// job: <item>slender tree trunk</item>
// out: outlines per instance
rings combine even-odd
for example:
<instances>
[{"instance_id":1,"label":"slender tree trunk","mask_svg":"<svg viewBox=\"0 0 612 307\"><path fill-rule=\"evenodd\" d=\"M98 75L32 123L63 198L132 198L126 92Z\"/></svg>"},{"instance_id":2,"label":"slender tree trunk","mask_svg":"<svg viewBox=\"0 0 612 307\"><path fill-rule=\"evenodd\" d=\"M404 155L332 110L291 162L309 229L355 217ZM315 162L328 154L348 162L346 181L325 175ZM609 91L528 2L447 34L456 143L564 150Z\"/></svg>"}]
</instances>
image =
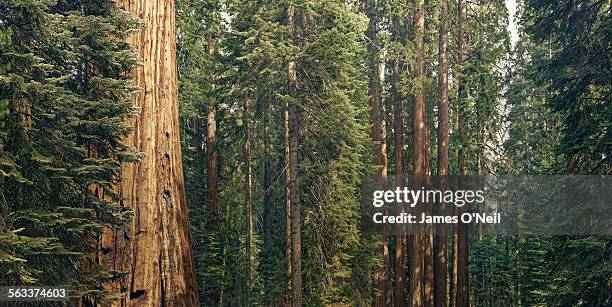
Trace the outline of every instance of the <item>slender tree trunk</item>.
<instances>
[{"instance_id":1,"label":"slender tree trunk","mask_svg":"<svg viewBox=\"0 0 612 307\"><path fill-rule=\"evenodd\" d=\"M201 128L200 117L199 112L197 112L191 116L190 119L193 126L193 138L191 144L195 151L196 158L193 162L193 168L199 171L200 167L200 162L201 162L199 158L202 150ZM189 204L190 208L197 205L199 203L199 199L197 195L191 195L189 199Z\"/></svg>"},{"instance_id":2,"label":"slender tree trunk","mask_svg":"<svg viewBox=\"0 0 612 307\"><path fill-rule=\"evenodd\" d=\"M16 119L18 123L17 127L18 131L16 134L19 136L19 142L25 144L30 141L30 130L32 126L32 118L31 105L27 99L23 98L17 98L14 106L11 104L9 105L12 113L16 114Z\"/></svg>"},{"instance_id":3,"label":"slender tree trunk","mask_svg":"<svg viewBox=\"0 0 612 307\"><path fill-rule=\"evenodd\" d=\"M205 141L206 149L207 199L210 216L210 222L207 230L212 233L217 233L219 230L220 219L219 210L219 201L217 184L218 180L217 171L217 165L218 157L216 147L216 114L215 105L206 105L206 137ZM215 50L215 42L211 33L206 33L207 48L207 52L211 59L214 60ZM215 306L220 306L222 298L222 291L215 291L214 293L210 293L207 297L209 303ZM214 83L214 75L210 74L210 81ZM210 243L217 244L217 241L213 239ZM212 254L208 254L207 257L212 257ZM214 250L214 248L209 248L209 250ZM222 257L223 255L218 255Z\"/></svg>"},{"instance_id":4,"label":"slender tree trunk","mask_svg":"<svg viewBox=\"0 0 612 307\"><path fill-rule=\"evenodd\" d=\"M417 51L415 77L416 79L414 92L413 129L413 146L414 148L412 157L413 163L413 173L416 175L423 175L427 174L426 133L425 82L425 70L424 37L425 31L424 8L424 0L416 0L415 24L416 30L415 43Z\"/></svg>"},{"instance_id":5,"label":"slender tree trunk","mask_svg":"<svg viewBox=\"0 0 612 307\"><path fill-rule=\"evenodd\" d=\"M207 106L206 109L207 124L206 129L206 144L207 166L207 177L208 199L208 204L213 214L217 215L219 210L218 199L217 159L216 144L216 112L214 106ZM208 34L206 35L207 43L207 50L210 56L213 57L215 52L215 47L212 35Z\"/></svg>"},{"instance_id":6,"label":"slender tree trunk","mask_svg":"<svg viewBox=\"0 0 612 307\"><path fill-rule=\"evenodd\" d=\"M415 92L413 108L413 153L412 158L414 175L419 176L426 175L427 171L426 150L426 137L425 94L424 81L425 77L424 54L424 44L423 40L425 31L424 10L424 0L415 0L415 24L416 30L415 43L417 51ZM411 306L424 306L426 302L425 299L425 251L424 249L425 237L423 225L418 225L418 233L412 236L412 250L410 254L410 264Z\"/></svg>"},{"instance_id":7,"label":"slender tree trunk","mask_svg":"<svg viewBox=\"0 0 612 307\"><path fill-rule=\"evenodd\" d=\"M185 195L179 131L175 34L175 9L173 0L167 0L154 2L142 0L117 0L118 4L134 16L147 21L140 31L132 35L129 40L140 54L143 65L133 72L135 82L142 90L135 102L140 108L140 115L128 122L134 130L126 139L125 143L144 153L145 157L141 163L123 164L121 172L121 182L117 187L117 193L122 197L121 205L135 214L126 230L109 231L104 234L101 242L102 250L108 250L99 258L107 267L128 273L120 281L117 290L125 288L126 295L110 305L117 306L199 306L198 289L192 254Z\"/></svg>"},{"instance_id":8,"label":"slender tree trunk","mask_svg":"<svg viewBox=\"0 0 612 307\"><path fill-rule=\"evenodd\" d=\"M291 248L291 197L290 190L291 174L289 165L290 161L290 149L289 142L290 144L289 131L289 108L286 104L284 114L284 149L285 165L284 169L285 183L285 252L285 259L287 259L286 270L286 304L290 304L291 290L291 282L292 274L291 261L292 257Z\"/></svg>"},{"instance_id":9,"label":"slender tree trunk","mask_svg":"<svg viewBox=\"0 0 612 307\"><path fill-rule=\"evenodd\" d=\"M264 229L264 249L262 257L266 263L265 269L266 289L266 298L269 302L268 306L282 306L282 295L276 291L272 291L271 282L276 282L277 275L270 265L278 260L278 255L274 247L274 237L273 232L275 227L278 227L278 221L275 216L273 205L275 197L272 191L272 181L270 149L271 145L270 134L270 104L267 100L263 106L263 177L264 199L263 209L264 221L263 227Z\"/></svg>"},{"instance_id":10,"label":"slender tree trunk","mask_svg":"<svg viewBox=\"0 0 612 307\"><path fill-rule=\"evenodd\" d=\"M468 225L460 222L457 226L456 259L456 284L456 301L458 307L462 307L469 306L469 279L468 264L469 246ZM459 172L460 177L468 175L468 139L467 114L466 98L467 90L464 76L460 73L458 77L458 87L459 129L459 139L460 143L458 156ZM467 23L467 0L458 0L458 7L459 22L458 47L459 51L458 58L458 63L461 68L465 63L467 56L466 31Z\"/></svg>"},{"instance_id":11,"label":"slender tree trunk","mask_svg":"<svg viewBox=\"0 0 612 307\"><path fill-rule=\"evenodd\" d=\"M425 224L424 229L424 302L426 306L434 306L434 239L433 224ZM431 183L431 167L430 162L432 158L431 151L431 132L427 116L425 116L425 146L426 176L424 179L427 185ZM426 214L430 215L434 213L434 204L430 203L424 209Z\"/></svg>"},{"instance_id":12,"label":"slender tree trunk","mask_svg":"<svg viewBox=\"0 0 612 307\"><path fill-rule=\"evenodd\" d=\"M252 178L251 155L251 131L249 115L249 111L250 99L246 98L244 102L244 122L245 126L244 153L244 157L246 181L247 188L246 186L245 206L246 240L245 244L246 248L247 267L246 274L246 294L245 296L246 306L251 306L251 299L253 284L253 259L252 250L253 230L252 207Z\"/></svg>"},{"instance_id":13,"label":"slender tree trunk","mask_svg":"<svg viewBox=\"0 0 612 307\"><path fill-rule=\"evenodd\" d=\"M457 225L451 225L452 232L451 239L451 248L449 252L451 253L450 262L451 272L449 289L450 297L450 301L449 306L453 307L457 306L456 300L457 296L457 256L456 258L457 252ZM457 213L456 207L452 206L453 213ZM458 188L455 185L454 188Z\"/></svg>"},{"instance_id":14,"label":"slender tree trunk","mask_svg":"<svg viewBox=\"0 0 612 307\"><path fill-rule=\"evenodd\" d=\"M269 105L267 102L263 107L263 150L263 173L264 195L264 236L265 256L269 258L273 246L272 233L272 204L271 200L272 196L271 186L270 153L269 108Z\"/></svg>"},{"instance_id":15,"label":"slender tree trunk","mask_svg":"<svg viewBox=\"0 0 612 307\"><path fill-rule=\"evenodd\" d=\"M370 116L372 129L371 136L375 144L374 165L377 166L377 175L382 176L387 176L388 168L386 144L386 131L382 99L382 90L384 82L385 63L384 56L378 41L378 34L380 30L377 2L376 0L369 0L367 3L367 13L370 19L367 34L371 41L369 47L370 71L371 71L369 87ZM375 306L386 306L386 294L388 286L389 268L390 263L388 249L388 228L383 233L383 249L384 267L377 271L374 276L377 287L382 293L375 300Z\"/></svg>"},{"instance_id":16,"label":"slender tree trunk","mask_svg":"<svg viewBox=\"0 0 612 307\"><path fill-rule=\"evenodd\" d=\"M397 50L394 55L392 70L391 94L394 101L394 158L395 162L394 169L396 186L400 187L402 183L403 171L403 155L402 151L403 147L403 119L402 115L403 104L399 93L400 79L400 55ZM406 299L404 291L405 283L405 265L406 251L404 231L403 225L398 224L396 234L396 253L395 257L396 269L396 278L395 287L396 293L395 302L397 306L403 306ZM395 43L400 42L399 20L397 16L392 17L392 38ZM386 295L386 302L387 306L394 306L393 295L393 289L390 285ZM388 270L388 276L390 276L390 261L389 259Z\"/></svg>"},{"instance_id":17,"label":"slender tree trunk","mask_svg":"<svg viewBox=\"0 0 612 307\"><path fill-rule=\"evenodd\" d=\"M449 123L448 82L448 59L447 48L448 36L446 28L448 5L448 0L443 0L441 11L439 33L439 80L438 89L439 93L438 108L438 144L437 167L437 174L440 180L440 189L443 190L448 187L448 182L446 178L448 175L448 166L449 164L448 157ZM446 307L447 275L447 229L446 225L437 225L434 247L435 262L434 265L434 306L439 307ZM440 212L446 213L445 203L440 203Z\"/></svg>"},{"instance_id":18,"label":"slender tree trunk","mask_svg":"<svg viewBox=\"0 0 612 307\"><path fill-rule=\"evenodd\" d=\"M377 15L376 0L368 0L368 13L370 20L368 31L368 36L371 41L369 53L370 63L370 72L371 70L369 89L370 118L372 127L371 136L376 145L374 163L377 167L377 174L383 176L387 176L387 166L386 143L383 137L386 134L385 129L382 101L382 89L384 82L384 75L385 67L384 54L378 45L378 38L379 26L377 20Z\"/></svg>"},{"instance_id":19,"label":"slender tree trunk","mask_svg":"<svg viewBox=\"0 0 612 307\"><path fill-rule=\"evenodd\" d=\"M299 151L298 145L300 133L299 112L296 101L291 101L288 107L289 129L289 166L290 172L291 234L291 242L292 246L291 255L291 267L292 307L298 307L302 306L302 287L301 264L301 208L298 177ZM288 94L291 99L297 99L297 74L296 63L294 60L290 60L287 67L288 81L287 88ZM295 31L294 21L295 15L293 3L290 3L287 10L288 23L290 32L294 37Z\"/></svg>"},{"instance_id":20,"label":"slender tree trunk","mask_svg":"<svg viewBox=\"0 0 612 307\"><path fill-rule=\"evenodd\" d=\"M299 124L299 116L296 103L289 106L290 138L290 187L291 209L291 235L292 251L291 255L292 291L292 306L297 307L302 306L302 291L301 268L301 209L298 178L298 164ZM289 71L295 75L295 62L290 62L289 67Z\"/></svg>"}]
</instances>

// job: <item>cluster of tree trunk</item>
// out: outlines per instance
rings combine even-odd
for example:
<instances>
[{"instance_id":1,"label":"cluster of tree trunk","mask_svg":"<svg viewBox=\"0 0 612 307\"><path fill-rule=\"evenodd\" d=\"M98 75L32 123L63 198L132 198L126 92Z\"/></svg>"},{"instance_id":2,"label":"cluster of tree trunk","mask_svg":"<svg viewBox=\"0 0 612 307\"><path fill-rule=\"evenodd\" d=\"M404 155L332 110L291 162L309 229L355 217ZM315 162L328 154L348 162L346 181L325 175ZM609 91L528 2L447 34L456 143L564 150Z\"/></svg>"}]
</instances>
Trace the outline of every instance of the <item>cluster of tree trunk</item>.
<instances>
[{"instance_id":1,"label":"cluster of tree trunk","mask_svg":"<svg viewBox=\"0 0 612 307\"><path fill-rule=\"evenodd\" d=\"M129 273L119 283L110 286L126 290L130 294L114 304L126 306L158 304L169 306L198 306L198 299L187 219L179 136L174 17L174 1L168 0L159 2L118 0L120 5L135 16L146 19L148 23L129 40L139 51L144 64L133 73L137 84L143 89L136 100L141 114L130 123L134 130L126 142L146 155L141 164L125 165L122 169L122 180L116 191L122 196L122 206L133 211L135 216L129 230L106 233L100 241L108 252L100 256L100 260L111 267ZM384 267L376 273L375 282L382 294L376 299L375 306L447 306L447 235L443 227L434 231L423 228L415 235L395 237L395 265L391 261L388 228L383 235L383 251ZM285 113L285 170L286 190L285 255L289 260L287 266L287 294L284 305L302 306L301 233L299 178L300 109L296 101L289 101ZM388 170L383 95L385 68L385 53L377 44L382 21L376 14L381 4L374 0L367 0L366 7L370 19L367 34L371 42L369 56L371 71L369 87L371 125L371 136L376 145L373 161L379 176L387 176ZM412 112L412 175L430 175L429 165L430 153L429 132L426 120L425 63L424 39L425 31L424 0L415 0L414 20L416 55ZM437 175L448 175L448 130L449 126L447 28L448 1L443 1L439 34L439 110ZM468 276L467 267L468 245L467 228L460 226L453 230L452 267L450 279L450 306L468 306ZM253 272L252 248L253 240L251 147L249 117L249 99L244 101L245 131L244 156L247 181L245 204L247 260L247 284L252 284ZM391 85L394 113L394 169L398 185L405 170L403 166L403 102L399 95L400 61L396 53L393 61ZM210 106L206 111L206 143L208 203L213 214L218 211L216 135L215 108ZM458 0L459 22L458 45L459 65L466 59L466 0ZM287 95L295 100L298 96L297 63L291 59L287 64ZM297 13L293 4L289 3L287 10L287 23L289 34L295 37ZM460 175L467 175L467 149L461 145L459 153ZM458 76L459 89L458 116L465 112L465 91L462 81ZM400 37L399 21L395 16L391 21L392 39L398 41ZM460 141L465 145L468 138L465 121L459 120ZM208 53L214 54L214 42L208 38ZM248 287L245 304L249 305L252 288ZM268 160L266 178L268 189L270 178ZM269 139L264 147L269 149Z\"/></svg>"},{"instance_id":2,"label":"cluster of tree trunk","mask_svg":"<svg viewBox=\"0 0 612 307\"><path fill-rule=\"evenodd\" d=\"M468 257L468 227L464 225L452 229L452 250L448 249L446 227L431 229L422 226L415 235L396 236L394 274L390 274L392 267L389 257L388 229L383 233L383 250L384 268L374 276L380 293L375 302L375 306L469 306ZM430 155L429 130L426 113L425 68L425 48L424 44L425 28L424 0L415 0L412 16L415 33L416 62L413 68L414 80L412 114L412 176L431 176L429 167ZM372 139L376 145L373 162L378 170L377 175L386 176L388 167L386 155L385 114L381 90L384 86L384 50L379 44L378 38L382 20L378 15L378 10L384 1L366 0L365 7L370 20L367 35L371 42L369 51L370 75L369 95ZM449 112L448 89L448 31L447 27L448 1L441 1L438 43L438 92L437 175L442 178L449 175ZM403 160L404 137L402 111L404 103L399 95L400 65L399 54L394 54L392 61L391 97L394 109L394 173L397 185L403 184L401 177L404 173ZM458 0L457 10L459 18L458 41L458 63L460 67L465 61L467 54L466 35L467 1ZM458 162L460 166L459 175L468 175L467 155L468 129L465 121L458 118L460 139ZM456 75L459 91L457 104L459 117L466 113L465 82ZM397 42L401 40L398 19L395 15L391 20L391 39ZM448 265L449 251L452 258L452 272L448 277ZM446 300L450 283L450 301Z\"/></svg>"}]
</instances>

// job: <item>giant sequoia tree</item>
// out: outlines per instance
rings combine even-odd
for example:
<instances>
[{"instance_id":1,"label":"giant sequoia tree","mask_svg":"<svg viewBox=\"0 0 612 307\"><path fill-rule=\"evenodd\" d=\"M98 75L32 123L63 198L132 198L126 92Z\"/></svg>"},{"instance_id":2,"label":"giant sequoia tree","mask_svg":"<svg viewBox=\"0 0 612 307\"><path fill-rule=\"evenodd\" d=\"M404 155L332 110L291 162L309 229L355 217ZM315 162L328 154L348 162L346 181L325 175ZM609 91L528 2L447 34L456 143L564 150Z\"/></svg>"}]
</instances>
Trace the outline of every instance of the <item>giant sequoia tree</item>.
<instances>
[{"instance_id":1,"label":"giant sequoia tree","mask_svg":"<svg viewBox=\"0 0 612 307\"><path fill-rule=\"evenodd\" d=\"M119 3L128 13L143 19L146 23L136 33L131 35L129 41L139 52L142 65L133 72L134 84L141 89L135 102L139 109L139 116L127 122L134 129L124 141L145 155L139 164L123 164L121 171L121 182L114 189L121 198L120 205L125 210L129 210L135 214L128 228L117 231L108 231L101 239L102 252L99 258L105 266L128 273L118 281L118 287L128 292L117 304L130 305L145 305L160 304L170 306L179 305L192 306L198 303L197 287L191 247L183 173L179 131L175 41L174 0L153 3L146 1L124 1Z\"/></svg>"}]
</instances>

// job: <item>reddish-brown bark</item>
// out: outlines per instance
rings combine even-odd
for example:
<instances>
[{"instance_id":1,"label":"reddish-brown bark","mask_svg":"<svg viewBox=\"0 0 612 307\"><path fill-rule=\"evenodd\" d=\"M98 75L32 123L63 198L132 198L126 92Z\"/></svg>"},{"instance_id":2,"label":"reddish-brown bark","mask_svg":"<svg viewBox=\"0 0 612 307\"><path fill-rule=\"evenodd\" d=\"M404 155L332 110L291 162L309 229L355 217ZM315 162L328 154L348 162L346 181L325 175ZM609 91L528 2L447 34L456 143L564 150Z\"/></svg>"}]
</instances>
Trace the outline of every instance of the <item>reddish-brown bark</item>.
<instances>
[{"instance_id":1,"label":"reddish-brown bark","mask_svg":"<svg viewBox=\"0 0 612 307\"><path fill-rule=\"evenodd\" d=\"M446 27L448 6L448 0L442 2L439 31L439 75L438 90L439 94L438 107L438 144L437 167L437 174L441 180L440 187L443 191L449 182L445 178L448 174L448 166L449 164L448 157L449 123L448 82L448 56L447 49L448 35ZM447 304L446 300L447 282L447 229L445 225L437 226L434 242L434 306L439 307L445 307ZM445 210L444 204L440 204L441 211Z\"/></svg>"},{"instance_id":2,"label":"reddish-brown bark","mask_svg":"<svg viewBox=\"0 0 612 307\"><path fill-rule=\"evenodd\" d=\"M424 0L415 0L415 24L416 30L415 43L417 52L415 72L415 80L412 129L413 127L413 151L412 156L413 170L413 174L417 176L427 175L427 155L426 130L425 85L424 81L425 77L424 38L425 31L424 8ZM418 228L418 233L412 236L412 249L410 255L410 294L412 306L424 306L425 302L425 240L424 228L421 224Z\"/></svg>"},{"instance_id":3,"label":"reddish-brown bark","mask_svg":"<svg viewBox=\"0 0 612 307\"><path fill-rule=\"evenodd\" d=\"M123 164L121 171L121 181L115 190L122 198L120 205L135 214L127 229L107 232L102 236L100 244L104 252L98 259L110 269L123 271L128 274L107 287L127 292L123 298L114 302L112 306L199 306L198 292L189 230L187 206L185 196L179 131L175 34L175 9L173 0L167 0L154 2L143 0L117 0L118 4L133 16L147 21L138 32L130 36L129 40L139 53L143 65L133 72L135 83L142 89L135 102L140 107L140 115L127 122L134 130L124 141L146 155L141 163Z\"/></svg>"},{"instance_id":4,"label":"reddish-brown bark","mask_svg":"<svg viewBox=\"0 0 612 307\"><path fill-rule=\"evenodd\" d=\"M468 266L469 246L468 225L463 223L459 223L456 228L455 242L455 251L453 260L456 265L454 271L456 275L454 279L456 292L456 306L461 307L469 306L469 277ZM468 141L469 139L466 115L467 111L466 100L467 89L464 77L460 74L458 78L458 106L459 126L459 140L460 144L458 157L459 171L459 176L466 176L468 173ZM458 63L460 67L465 64L467 56L466 28L467 26L467 0L458 0L458 7L459 24L458 29L458 47L459 51L458 58Z\"/></svg>"}]
</instances>

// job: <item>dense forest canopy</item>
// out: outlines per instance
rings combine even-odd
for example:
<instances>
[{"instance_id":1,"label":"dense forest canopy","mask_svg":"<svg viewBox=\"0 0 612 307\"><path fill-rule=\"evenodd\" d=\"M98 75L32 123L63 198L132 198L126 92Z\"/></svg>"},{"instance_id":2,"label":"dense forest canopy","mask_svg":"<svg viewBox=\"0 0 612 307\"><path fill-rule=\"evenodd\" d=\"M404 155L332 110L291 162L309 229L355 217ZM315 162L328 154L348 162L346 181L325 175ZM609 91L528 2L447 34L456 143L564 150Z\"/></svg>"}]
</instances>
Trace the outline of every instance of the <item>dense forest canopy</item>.
<instances>
[{"instance_id":1,"label":"dense forest canopy","mask_svg":"<svg viewBox=\"0 0 612 307\"><path fill-rule=\"evenodd\" d=\"M467 227L435 228L437 234L399 235L391 228L374 235L361 229L362 184L373 176L426 175L612 175L611 31L610 0L247 0L0 0L0 286L68 286L73 304L99 306L611 306L612 302L611 239L605 235L505 235L470 231ZM508 5L517 6L514 16L509 15Z\"/></svg>"}]
</instances>

